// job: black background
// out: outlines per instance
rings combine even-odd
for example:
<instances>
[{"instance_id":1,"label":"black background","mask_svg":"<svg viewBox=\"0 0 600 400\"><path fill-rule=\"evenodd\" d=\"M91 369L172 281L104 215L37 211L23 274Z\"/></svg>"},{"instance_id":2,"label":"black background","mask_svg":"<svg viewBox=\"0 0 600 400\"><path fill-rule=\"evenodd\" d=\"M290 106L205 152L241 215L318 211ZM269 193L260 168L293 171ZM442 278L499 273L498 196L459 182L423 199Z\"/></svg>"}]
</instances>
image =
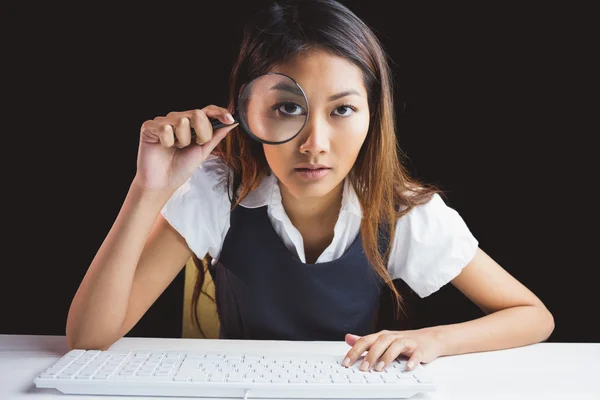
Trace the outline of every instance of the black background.
<instances>
[{"instance_id":1,"label":"black background","mask_svg":"<svg viewBox=\"0 0 600 400\"><path fill-rule=\"evenodd\" d=\"M486 252L542 299L555 316L556 328L549 341L600 342L600 333L595 327L599 304L594 276L599 264L596 256L597 226L593 148L589 139L598 134L591 82L596 73L590 64L594 51L586 17L591 12L572 5L567 9L481 4L465 6L399 1L391 12L388 1L344 1L376 31L392 59L398 105L405 100L408 106L398 121L400 146L409 158L409 169L414 175L447 191L448 203L461 214ZM264 2L256 1L243 3L211 2L132 4L99 2L45 3L4 3L2 15L2 94L3 252L0 333L37 334L63 334L69 304L86 270L117 215L135 170L139 129L144 120L175 111L226 104L229 73L239 45L241 21ZM179 276L129 334L133 336L176 337L181 335L183 275ZM478 310L449 284L420 303L421 323L432 324L462 321L478 315Z\"/></svg>"}]
</instances>

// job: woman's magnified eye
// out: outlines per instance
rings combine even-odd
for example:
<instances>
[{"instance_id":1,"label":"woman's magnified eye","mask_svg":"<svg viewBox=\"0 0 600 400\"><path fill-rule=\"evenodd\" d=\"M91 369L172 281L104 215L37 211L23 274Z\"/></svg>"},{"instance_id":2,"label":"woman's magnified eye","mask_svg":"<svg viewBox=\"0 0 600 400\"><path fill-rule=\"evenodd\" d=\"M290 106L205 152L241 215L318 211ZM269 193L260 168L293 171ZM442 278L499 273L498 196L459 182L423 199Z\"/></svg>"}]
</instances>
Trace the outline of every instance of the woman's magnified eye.
<instances>
[{"instance_id":1,"label":"woman's magnified eye","mask_svg":"<svg viewBox=\"0 0 600 400\"><path fill-rule=\"evenodd\" d=\"M273 108L285 115L291 116L295 116L304 115L304 109L299 105L295 103L288 102L286 103L280 103Z\"/></svg>"}]
</instances>

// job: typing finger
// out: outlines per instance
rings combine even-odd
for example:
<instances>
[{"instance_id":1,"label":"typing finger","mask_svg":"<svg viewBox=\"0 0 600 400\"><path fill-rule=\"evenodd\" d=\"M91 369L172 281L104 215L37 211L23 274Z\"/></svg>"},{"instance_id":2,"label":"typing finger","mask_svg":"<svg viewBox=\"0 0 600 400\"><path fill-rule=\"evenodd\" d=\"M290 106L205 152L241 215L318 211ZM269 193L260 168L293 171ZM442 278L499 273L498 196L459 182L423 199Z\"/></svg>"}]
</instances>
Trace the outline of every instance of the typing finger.
<instances>
[{"instance_id":1,"label":"typing finger","mask_svg":"<svg viewBox=\"0 0 600 400\"><path fill-rule=\"evenodd\" d=\"M381 356L383 355L395 338L395 336L391 334L381 334L377 339L370 347L362 363L361 364L360 369L365 372L374 367L380 367L377 363Z\"/></svg>"},{"instance_id":2,"label":"typing finger","mask_svg":"<svg viewBox=\"0 0 600 400\"><path fill-rule=\"evenodd\" d=\"M406 370L408 371L412 370L420 363L423 358L423 352L420 348L416 348L413 352L406 365Z\"/></svg>"},{"instance_id":3,"label":"typing finger","mask_svg":"<svg viewBox=\"0 0 600 400\"><path fill-rule=\"evenodd\" d=\"M381 356L379 361L375 368L376 371L382 371L386 367L392 363L396 358L406 350L406 344L404 338L395 338L390 344L387 348L383 355Z\"/></svg>"},{"instance_id":4,"label":"typing finger","mask_svg":"<svg viewBox=\"0 0 600 400\"><path fill-rule=\"evenodd\" d=\"M380 334L372 334L360 338L348 352L344 359L343 366L348 367L354 364L359 357L366 351L367 351L377 338Z\"/></svg>"}]
</instances>

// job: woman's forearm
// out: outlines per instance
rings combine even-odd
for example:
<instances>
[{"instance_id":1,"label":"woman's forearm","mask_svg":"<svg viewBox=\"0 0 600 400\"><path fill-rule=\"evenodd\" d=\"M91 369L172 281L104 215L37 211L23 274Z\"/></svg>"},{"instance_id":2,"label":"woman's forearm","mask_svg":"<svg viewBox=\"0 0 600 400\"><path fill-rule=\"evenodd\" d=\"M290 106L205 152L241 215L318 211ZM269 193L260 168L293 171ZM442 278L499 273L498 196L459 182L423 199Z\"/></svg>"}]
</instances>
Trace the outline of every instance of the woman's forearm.
<instances>
[{"instance_id":1,"label":"woman's forearm","mask_svg":"<svg viewBox=\"0 0 600 400\"><path fill-rule=\"evenodd\" d=\"M133 183L120 211L112 227L93 260L73 300L68 314L66 330L67 339L71 347L102 347L104 343L112 342L119 333L128 309L128 301L137 264L156 217L169 197L163 193L150 193L138 190Z\"/></svg>"},{"instance_id":2,"label":"woman's forearm","mask_svg":"<svg viewBox=\"0 0 600 400\"><path fill-rule=\"evenodd\" d=\"M552 315L542 306L519 306L492 313L477 319L461 323L425 328L425 330L431 330L441 342L443 347L443 355L453 355L476 352L496 350L517 347L544 341L549 337L554 328L554 321Z\"/></svg>"}]
</instances>

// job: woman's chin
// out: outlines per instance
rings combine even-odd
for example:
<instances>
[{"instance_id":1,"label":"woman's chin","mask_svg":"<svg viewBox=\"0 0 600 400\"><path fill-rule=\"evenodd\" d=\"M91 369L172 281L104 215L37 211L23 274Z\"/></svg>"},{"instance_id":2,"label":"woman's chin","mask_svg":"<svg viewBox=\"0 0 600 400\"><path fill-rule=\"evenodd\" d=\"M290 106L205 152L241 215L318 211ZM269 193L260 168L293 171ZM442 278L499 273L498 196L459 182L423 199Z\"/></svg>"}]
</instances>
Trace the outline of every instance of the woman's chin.
<instances>
[{"instance_id":1,"label":"woman's chin","mask_svg":"<svg viewBox=\"0 0 600 400\"><path fill-rule=\"evenodd\" d=\"M301 199L299 198L321 197L325 196L331 192L339 183L334 180L332 176L325 179L308 180L292 176L284 184L289 192L296 198Z\"/></svg>"}]
</instances>

